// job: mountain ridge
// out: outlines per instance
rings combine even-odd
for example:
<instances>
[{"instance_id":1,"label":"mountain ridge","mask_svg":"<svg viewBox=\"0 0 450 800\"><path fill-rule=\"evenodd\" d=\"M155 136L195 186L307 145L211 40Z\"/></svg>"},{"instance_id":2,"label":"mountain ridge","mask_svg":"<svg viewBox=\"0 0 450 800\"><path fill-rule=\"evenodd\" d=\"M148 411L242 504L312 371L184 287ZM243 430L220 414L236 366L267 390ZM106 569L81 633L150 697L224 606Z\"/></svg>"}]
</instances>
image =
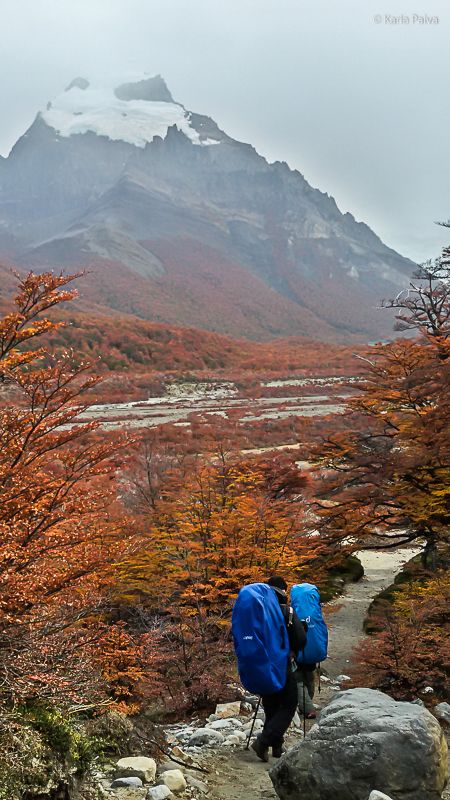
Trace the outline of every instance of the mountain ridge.
<instances>
[{"instance_id":1,"label":"mountain ridge","mask_svg":"<svg viewBox=\"0 0 450 800\"><path fill-rule=\"evenodd\" d=\"M0 166L0 247L19 264L38 267L91 267L99 278L91 288L98 302L108 309L108 293L98 287L117 283L125 306L136 274L144 283L139 291L146 299L136 305L138 316L172 324L178 323L263 339L273 336L299 335L341 340L358 338L368 340L389 335L391 322L375 311L379 300L402 289L415 265L385 245L364 222L357 222L351 213L341 213L333 197L310 186L302 174L281 161L270 164L251 145L231 139L211 118L188 111L175 101L160 75L95 93L86 79L75 79L61 98L39 115ZM109 123L114 137L123 130L137 132L136 143L103 135ZM202 306L221 308L216 323ZM95 106L95 99L107 104L116 91L122 96L110 106ZM171 305L179 305L179 318L175 320ZM226 290L232 279L237 281L236 291ZM48 123L60 121L62 133ZM142 100L143 95L168 99ZM197 270L193 261L193 253L198 253ZM179 118L172 120L174 107Z\"/></svg>"}]
</instances>

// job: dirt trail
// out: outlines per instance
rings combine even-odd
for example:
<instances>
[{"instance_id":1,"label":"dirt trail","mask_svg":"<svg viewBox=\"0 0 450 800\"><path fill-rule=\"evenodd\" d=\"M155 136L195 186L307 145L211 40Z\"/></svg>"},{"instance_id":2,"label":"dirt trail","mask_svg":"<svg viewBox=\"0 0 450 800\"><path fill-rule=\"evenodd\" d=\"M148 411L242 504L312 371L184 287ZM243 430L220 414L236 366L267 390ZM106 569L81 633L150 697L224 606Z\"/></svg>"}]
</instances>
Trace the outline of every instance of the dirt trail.
<instances>
[{"instance_id":1,"label":"dirt trail","mask_svg":"<svg viewBox=\"0 0 450 800\"><path fill-rule=\"evenodd\" d=\"M333 678L348 671L352 651L355 646L364 636L362 625L367 608L375 595L390 584L402 565L414 555L416 551L409 549L403 549L395 552L364 552L359 554L365 570L365 576L360 582L348 586L344 595L331 603L337 610L328 617L330 637L329 656L323 673ZM252 751L237 749L229 753L222 750L214 760L215 772L208 777L208 782L211 787L210 797L216 800L275 800L277 797L274 791L268 774L271 764L265 764L257 760ZM324 684L321 694L314 699L319 706L327 705L333 691ZM300 732L290 738L289 744L293 745Z\"/></svg>"}]
</instances>

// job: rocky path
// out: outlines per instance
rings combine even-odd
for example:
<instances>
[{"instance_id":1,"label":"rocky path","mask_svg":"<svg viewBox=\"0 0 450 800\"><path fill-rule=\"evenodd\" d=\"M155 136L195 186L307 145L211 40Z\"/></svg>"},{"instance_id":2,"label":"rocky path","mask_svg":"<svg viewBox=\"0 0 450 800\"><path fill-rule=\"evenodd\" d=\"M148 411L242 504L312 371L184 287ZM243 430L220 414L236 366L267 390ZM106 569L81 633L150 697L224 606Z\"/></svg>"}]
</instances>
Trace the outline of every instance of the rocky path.
<instances>
[{"instance_id":1,"label":"rocky path","mask_svg":"<svg viewBox=\"0 0 450 800\"><path fill-rule=\"evenodd\" d=\"M332 682L337 676L344 674L348 670L353 648L364 636L362 626L366 610L375 595L390 584L402 565L414 555L416 551L409 549L404 549L394 552L364 552L359 554L365 570L365 576L360 582L348 586L344 595L330 604L330 610L336 609L328 618L330 637L329 658L326 663L324 672L332 681L323 685L321 693L316 699L317 705L322 706L328 702L336 687ZM265 764L257 760L252 751L247 751L240 747L228 752L223 750L216 751L212 771L208 778L210 789L209 797L215 800L235 800L239 798L246 800L275 800L276 796L268 774L271 764ZM297 738L303 734L297 730L290 738L290 744L294 744Z\"/></svg>"}]
</instances>

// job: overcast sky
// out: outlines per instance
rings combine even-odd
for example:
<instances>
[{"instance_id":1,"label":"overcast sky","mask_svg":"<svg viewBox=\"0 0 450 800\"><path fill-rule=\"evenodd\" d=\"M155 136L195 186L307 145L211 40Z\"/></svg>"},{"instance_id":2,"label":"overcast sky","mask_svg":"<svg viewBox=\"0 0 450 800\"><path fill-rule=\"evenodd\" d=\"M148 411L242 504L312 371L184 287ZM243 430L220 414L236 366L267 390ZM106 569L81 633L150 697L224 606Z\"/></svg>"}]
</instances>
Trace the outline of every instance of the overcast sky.
<instances>
[{"instance_id":1,"label":"overcast sky","mask_svg":"<svg viewBox=\"0 0 450 800\"><path fill-rule=\"evenodd\" d=\"M418 261L438 255L442 245L450 242L450 233L432 223L450 218L449 175L450 94L447 87L450 70L450 0L221 0L2 0L0 40L0 153L6 155L40 109L74 77L138 71L163 74L174 97L191 110L211 115L226 132L238 139L252 143L269 161L282 160L301 171L312 185L334 196L340 208L369 224L387 244ZM438 24L420 22L419 15L439 18Z\"/></svg>"}]
</instances>

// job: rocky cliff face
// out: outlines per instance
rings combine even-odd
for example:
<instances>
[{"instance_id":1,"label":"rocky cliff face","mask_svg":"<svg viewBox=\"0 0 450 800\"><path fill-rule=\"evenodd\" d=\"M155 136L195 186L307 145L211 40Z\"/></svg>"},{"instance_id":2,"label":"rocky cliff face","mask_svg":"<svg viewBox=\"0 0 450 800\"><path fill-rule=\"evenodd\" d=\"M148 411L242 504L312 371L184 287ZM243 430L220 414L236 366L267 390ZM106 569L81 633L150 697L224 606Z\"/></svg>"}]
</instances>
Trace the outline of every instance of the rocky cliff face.
<instances>
[{"instance_id":1,"label":"rocky cliff face","mask_svg":"<svg viewBox=\"0 0 450 800\"><path fill-rule=\"evenodd\" d=\"M179 322L255 338L305 334L316 338L371 339L390 334L391 321L375 308L381 297L390 296L404 286L414 265L387 247L365 224L356 222L351 214L342 214L331 197L311 187L299 172L290 170L285 163L268 164L251 146L231 139L210 118L190 112L174 100L161 77L108 86L92 86L86 79L78 78L40 114L0 166L0 249L26 266L50 267L92 265L98 277L91 289L96 302L104 306L118 305L108 295L118 295L141 316L160 321Z\"/></svg>"}]
</instances>

